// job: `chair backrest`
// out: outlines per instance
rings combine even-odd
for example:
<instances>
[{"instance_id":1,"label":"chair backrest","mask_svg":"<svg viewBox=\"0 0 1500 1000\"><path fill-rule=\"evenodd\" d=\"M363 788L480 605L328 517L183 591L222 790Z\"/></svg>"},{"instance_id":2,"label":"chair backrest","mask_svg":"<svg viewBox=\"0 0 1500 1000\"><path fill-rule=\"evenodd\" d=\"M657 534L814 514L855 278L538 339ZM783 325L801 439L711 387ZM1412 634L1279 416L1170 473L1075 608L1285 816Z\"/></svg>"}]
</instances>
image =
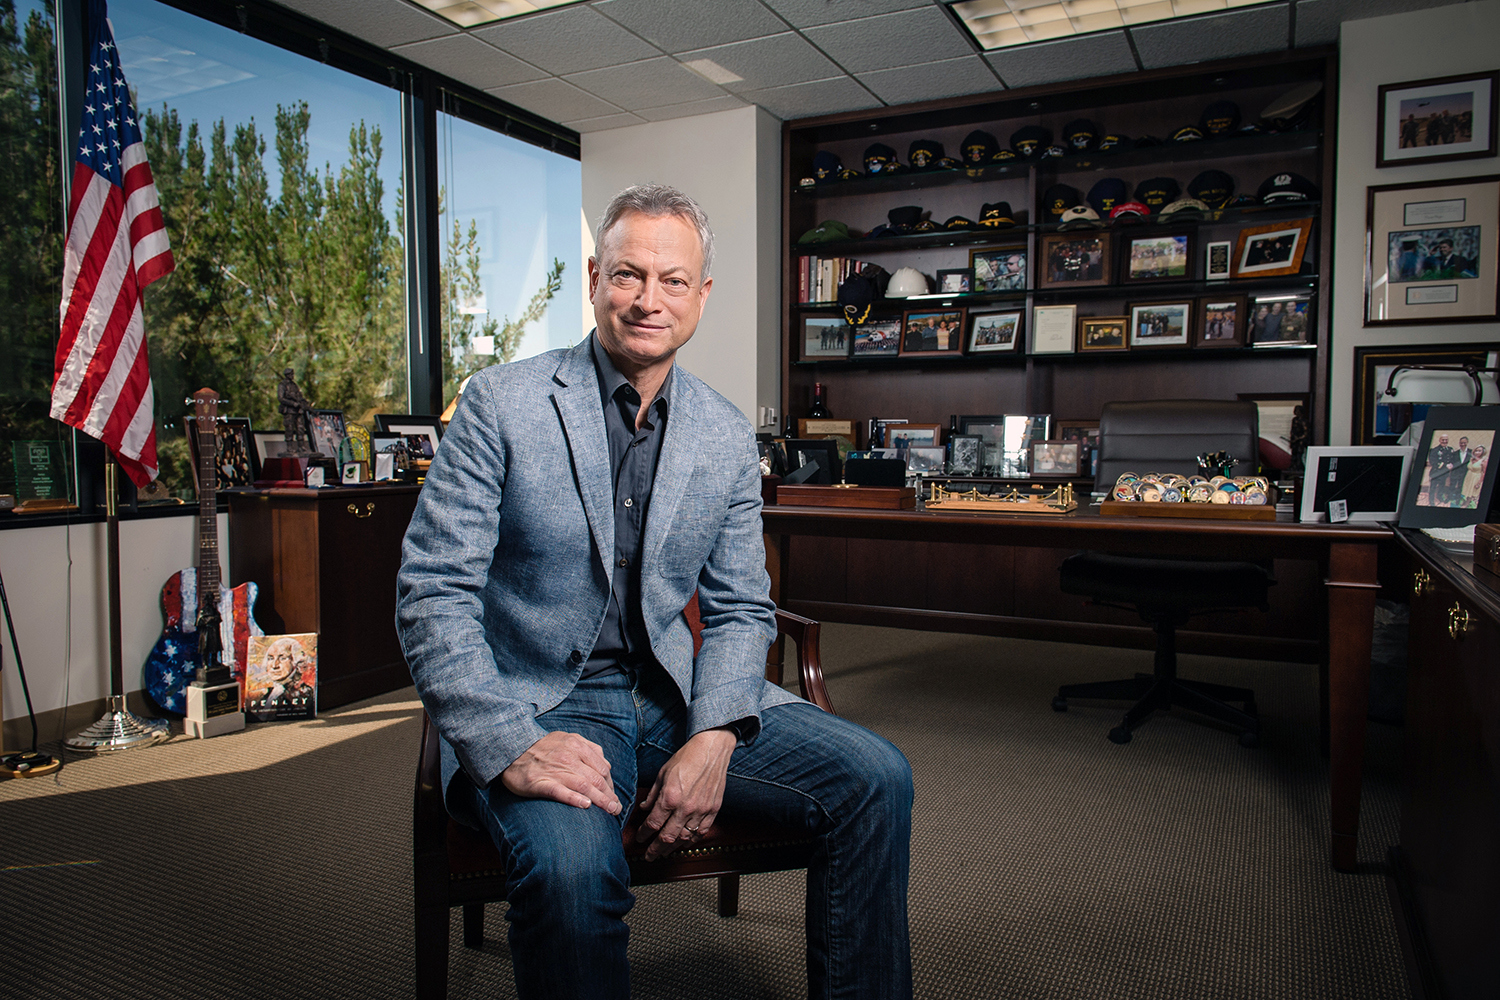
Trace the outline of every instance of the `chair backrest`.
<instances>
[{"instance_id":1,"label":"chair backrest","mask_svg":"<svg viewBox=\"0 0 1500 1000\"><path fill-rule=\"evenodd\" d=\"M1237 460L1232 473L1244 476L1253 473L1258 457L1258 410L1252 401L1200 400L1186 399L1105 403L1100 417L1100 448L1095 487L1096 492L1107 492L1121 473L1128 471L1143 475L1152 472L1196 473L1198 454L1224 451Z\"/></svg>"}]
</instances>

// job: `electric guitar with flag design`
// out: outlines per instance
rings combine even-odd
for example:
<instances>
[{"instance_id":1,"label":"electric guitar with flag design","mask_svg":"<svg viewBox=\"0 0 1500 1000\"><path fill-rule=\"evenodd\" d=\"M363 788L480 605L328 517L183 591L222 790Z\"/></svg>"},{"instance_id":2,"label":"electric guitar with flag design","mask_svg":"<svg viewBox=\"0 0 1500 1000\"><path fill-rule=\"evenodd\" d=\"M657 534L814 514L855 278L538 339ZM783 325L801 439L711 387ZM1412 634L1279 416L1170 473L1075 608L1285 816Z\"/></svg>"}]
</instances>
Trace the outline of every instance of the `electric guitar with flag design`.
<instances>
[{"instance_id":1,"label":"electric guitar with flag design","mask_svg":"<svg viewBox=\"0 0 1500 1000\"><path fill-rule=\"evenodd\" d=\"M258 589L252 581L231 588L221 584L217 524L217 462L219 438L217 431L219 397L214 390L205 388L193 394L194 414L187 419L188 433L197 435L198 448L199 538L198 567L179 570L164 584L161 597L166 626L144 666L144 688L163 710L178 714L186 712L186 691L206 657L211 664L222 660L239 684L243 704L244 678L250 636L264 634L252 615Z\"/></svg>"}]
</instances>

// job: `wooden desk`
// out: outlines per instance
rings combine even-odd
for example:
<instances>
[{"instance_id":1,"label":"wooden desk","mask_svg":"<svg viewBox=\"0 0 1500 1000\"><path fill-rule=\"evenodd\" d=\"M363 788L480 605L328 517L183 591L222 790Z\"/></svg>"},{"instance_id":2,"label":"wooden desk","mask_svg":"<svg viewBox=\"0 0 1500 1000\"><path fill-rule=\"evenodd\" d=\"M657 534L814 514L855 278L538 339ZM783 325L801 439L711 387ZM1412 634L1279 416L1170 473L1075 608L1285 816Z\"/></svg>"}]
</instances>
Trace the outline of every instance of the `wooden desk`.
<instances>
[{"instance_id":1,"label":"wooden desk","mask_svg":"<svg viewBox=\"0 0 1500 1000\"><path fill-rule=\"evenodd\" d=\"M1033 548L1087 549L1170 555L1212 555L1225 558L1279 558L1315 561L1320 566L1327 608L1325 644L1329 684L1329 731L1331 774L1331 860L1336 869L1354 872L1367 711L1378 549L1393 533L1382 525L1328 525L1291 522L1236 522L1099 516L1096 508L1083 508L1068 515L1006 515L767 506L763 513L773 591L780 604L781 584L790 572L791 536L807 536L937 542ZM1026 634L1025 622L1017 622L1013 633L1001 628L991 630L999 634ZM791 600L786 608L798 613L798 602Z\"/></svg>"}]
</instances>

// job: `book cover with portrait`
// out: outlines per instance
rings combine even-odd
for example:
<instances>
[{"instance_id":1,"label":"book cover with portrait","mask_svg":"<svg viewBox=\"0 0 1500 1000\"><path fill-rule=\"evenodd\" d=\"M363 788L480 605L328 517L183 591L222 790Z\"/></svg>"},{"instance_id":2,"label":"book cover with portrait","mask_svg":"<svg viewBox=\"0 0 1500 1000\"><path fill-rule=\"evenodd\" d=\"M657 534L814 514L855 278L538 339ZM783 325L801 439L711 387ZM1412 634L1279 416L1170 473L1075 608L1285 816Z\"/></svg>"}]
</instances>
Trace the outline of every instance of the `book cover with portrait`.
<instances>
[{"instance_id":1,"label":"book cover with portrait","mask_svg":"<svg viewBox=\"0 0 1500 1000\"><path fill-rule=\"evenodd\" d=\"M317 633L283 635L259 635L251 637L246 666L244 711L250 721L270 721L315 718L317 702Z\"/></svg>"}]
</instances>

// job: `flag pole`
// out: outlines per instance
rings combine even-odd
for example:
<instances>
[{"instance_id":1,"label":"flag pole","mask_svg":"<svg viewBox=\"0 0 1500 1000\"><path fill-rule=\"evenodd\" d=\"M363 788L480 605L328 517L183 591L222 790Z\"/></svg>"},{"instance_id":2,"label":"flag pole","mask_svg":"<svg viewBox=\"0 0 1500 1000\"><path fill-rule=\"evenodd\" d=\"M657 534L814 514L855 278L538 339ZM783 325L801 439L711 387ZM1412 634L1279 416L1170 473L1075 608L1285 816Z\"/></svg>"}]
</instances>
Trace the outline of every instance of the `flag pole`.
<instances>
[{"instance_id":1,"label":"flag pole","mask_svg":"<svg viewBox=\"0 0 1500 1000\"><path fill-rule=\"evenodd\" d=\"M123 646L121 620L119 527L117 505L117 463L110 453L105 468L108 617L110 647L111 689L104 715L89 727L65 740L64 745L73 751L108 752L153 745L171 736L167 720L144 720L126 708L123 675Z\"/></svg>"}]
</instances>

